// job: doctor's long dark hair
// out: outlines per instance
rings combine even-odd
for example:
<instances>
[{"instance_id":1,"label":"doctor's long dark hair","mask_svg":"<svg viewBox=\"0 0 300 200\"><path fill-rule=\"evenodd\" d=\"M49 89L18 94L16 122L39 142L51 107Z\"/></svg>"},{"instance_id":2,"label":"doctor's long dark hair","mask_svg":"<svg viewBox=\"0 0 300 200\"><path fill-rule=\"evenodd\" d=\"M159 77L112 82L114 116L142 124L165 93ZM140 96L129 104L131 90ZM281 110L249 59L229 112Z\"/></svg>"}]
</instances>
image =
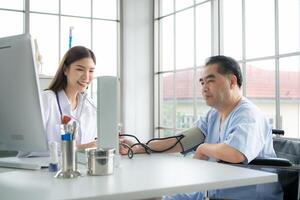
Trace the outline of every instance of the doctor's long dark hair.
<instances>
[{"instance_id":1,"label":"doctor's long dark hair","mask_svg":"<svg viewBox=\"0 0 300 200\"><path fill-rule=\"evenodd\" d=\"M83 46L74 46L67 51L61 61L58 69L47 90L51 90L55 92L57 92L61 90L66 88L67 84L67 78L64 73L66 69L68 69L72 63L84 58L91 58L96 65L96 59L94 53L89 49Z\"/></svg>"}]
</instances>

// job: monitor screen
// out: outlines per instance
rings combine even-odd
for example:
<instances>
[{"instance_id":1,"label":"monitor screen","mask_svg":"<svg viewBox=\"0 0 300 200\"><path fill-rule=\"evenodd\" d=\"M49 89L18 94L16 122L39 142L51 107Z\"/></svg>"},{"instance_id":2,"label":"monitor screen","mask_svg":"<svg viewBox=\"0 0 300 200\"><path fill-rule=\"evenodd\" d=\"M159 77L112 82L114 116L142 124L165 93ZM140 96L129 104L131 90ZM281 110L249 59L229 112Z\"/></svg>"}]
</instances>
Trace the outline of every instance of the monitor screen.
<instances>
[{"instance_id":1,"label":"monitor screen","mask_svg":"<svg viewBox=\"0 0 300 200\"><path fill-rule=\"evenodd\" d=\"M0 150L12 150L28 152L36 151L34 152L46 151L48 147L46 132L43 123L43 119L41 101L38 78L37 74L31 37L29 34L22 34L22 35L0 38L0 89L1 93L0 102Z\"/></svg>"}]
</instances>

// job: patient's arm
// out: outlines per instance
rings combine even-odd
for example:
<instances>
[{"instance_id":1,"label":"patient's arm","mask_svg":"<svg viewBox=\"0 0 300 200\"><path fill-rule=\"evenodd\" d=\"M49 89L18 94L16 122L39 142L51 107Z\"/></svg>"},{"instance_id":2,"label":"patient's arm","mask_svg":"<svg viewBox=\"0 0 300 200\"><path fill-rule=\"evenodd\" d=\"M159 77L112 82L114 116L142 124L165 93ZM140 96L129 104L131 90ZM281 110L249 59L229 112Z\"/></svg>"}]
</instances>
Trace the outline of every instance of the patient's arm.
<instances>
[{"instance_id":1,"label":"patient's arm","mask_svg":"<svg viewBox=\"0 0 300 200\"><path fill-rule=\"evenodd\" d=\"M170 139L160 140L156 140L149 142L148 147L152 149L152 150L159 151L166 149L174 145L177 141L177 139L175 138L168 138ZM125 138L120 138L120 144L119 148L120 154L124 155L127 154L128 150L129 149L125 146L127 145L130 147L135 143ZM134 153L146 153L144 147L141 145L135 145L132 149ZM165 152L181 152L182 150L181 145L178 143L171 149Z\"/></svg>"},{"instance_id":2,"label":"patient's arm","mask_svg":"<svg viewBox=\"0 0 300 200\"><path fill-rule=\"evenodd\" d=\"M212 157L217 159L220 160L232 163L240 163L244 161L245 161L246 157L239 151L232 147L224 143L212 144L204 143L198 147L194 155L194 158L199 159L207 159L208 157Z\"/></svg>"},{"instance_id":3,"label":"patient's arm","mask_svg":"<svg viewBox=\"0 0 300 200\"><path fill-rule=\"evenodd\" d=\"M181 135L185 136L180 140L179 144L177 139L175 138L168 138L161 140L153 140L148 143L148 147L149 147L153 150L158 151L162 151L171 147L175 145L174 147L167 151L164 151L169 153L172 152L186 152L192 150L194 150L199 144L203 143L205 137L204 136L202 132L197 127L193 127L177 134L177 135ZM127 154L128 150L129 149L125 146L127 145L130 147L135 143L124 137L120 137L120 147L119 147L121 155ZM134 153L145 153L145 149L140 145L135 145L132 149Z\"/></svg>"}]
</instances>

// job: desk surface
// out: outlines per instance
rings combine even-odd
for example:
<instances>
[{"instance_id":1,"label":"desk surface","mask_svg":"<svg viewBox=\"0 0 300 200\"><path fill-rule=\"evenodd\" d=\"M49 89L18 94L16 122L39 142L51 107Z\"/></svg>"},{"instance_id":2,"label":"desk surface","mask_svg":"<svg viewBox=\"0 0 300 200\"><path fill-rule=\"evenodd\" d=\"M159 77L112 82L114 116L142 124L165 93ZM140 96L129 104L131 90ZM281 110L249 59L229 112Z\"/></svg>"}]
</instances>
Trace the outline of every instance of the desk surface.
<instances>
[{"instance_id":1,"label":"desk surface","mask_svg":"<svg viewBox=\"0 0 300 200\"><path fill-rule=\"evenodd\" d=\"M153 154L151 155L136 155L131 160L123 156L121 157L119 166L115 168L113 175L105 176L86 176L86 167L81 165L84 176L73 179L57 179L53 178L54 174L44 170L37 171L25 170L14 170L0 173L0 190L1 198L6 199L136 199L149 198L185 192L205 191L206 190L272 182L277 182L277 175L270 173L216 163L175 156L168 154Z\"/></svg>"}]
</instances>

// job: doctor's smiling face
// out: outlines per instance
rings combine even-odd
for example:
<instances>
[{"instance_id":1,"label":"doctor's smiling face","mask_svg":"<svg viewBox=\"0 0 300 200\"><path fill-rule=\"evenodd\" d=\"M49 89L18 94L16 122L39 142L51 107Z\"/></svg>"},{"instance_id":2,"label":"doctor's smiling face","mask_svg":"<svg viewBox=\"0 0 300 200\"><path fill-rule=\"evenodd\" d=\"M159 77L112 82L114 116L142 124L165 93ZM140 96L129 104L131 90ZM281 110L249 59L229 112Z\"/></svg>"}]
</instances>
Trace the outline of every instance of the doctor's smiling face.
<instances>
[{"instance_id":1,"label":"doctor's smiling face","mask_svg":"<svg viewBox=\"0 0 300 200\"><path fill-rule=\"evenodd\" d=\"M74 46L66 52L60 63L57 71L48 89L57 92L64 89L68 93L72 95L77 95L78 92L83 92L91 82L93 78L93 73L95 68L96 62L96 58L93 52L89 49L83 46Z\"/></svg>"},{"instance_id":2,"label":"doctor's smiling face","mask_svg":"<svg viewBox=\"0 0 300 200\"><path fill-rule=\"evenodd\" d=\"M93 79L93 76L95 68L95 64L92 58L86 57L88 58L83 58L72 63L71 63L69 67L65 69L64 73L67 78L67 89L79 92L84 92Z\"/></svg>"}]
</instances>

